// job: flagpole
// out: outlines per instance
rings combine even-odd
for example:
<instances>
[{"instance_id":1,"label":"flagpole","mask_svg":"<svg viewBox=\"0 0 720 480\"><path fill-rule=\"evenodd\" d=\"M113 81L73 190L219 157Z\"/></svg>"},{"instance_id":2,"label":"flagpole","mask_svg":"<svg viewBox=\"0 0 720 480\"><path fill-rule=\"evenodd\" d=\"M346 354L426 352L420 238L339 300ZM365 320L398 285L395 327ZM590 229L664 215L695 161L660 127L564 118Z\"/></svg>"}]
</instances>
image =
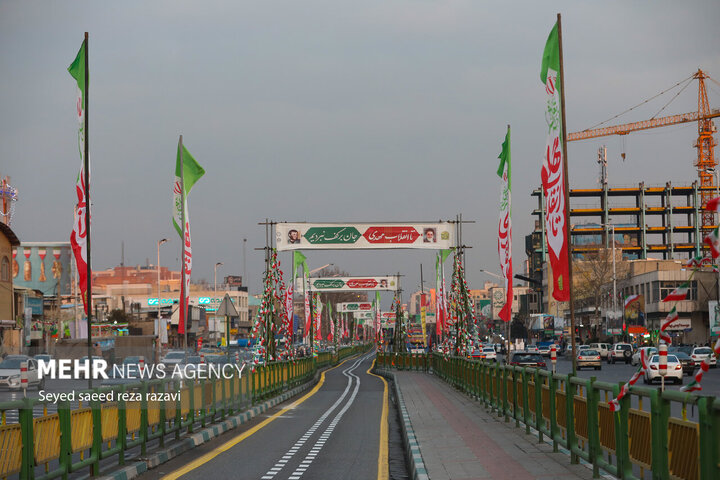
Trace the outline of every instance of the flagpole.
<instances>
[{"instance_id":1,"label":"flagpole","mask_svg":"<svg viewBox=\"0 0 720 480\"><path fill-rule=\"evenodd\" d=\"M572 374L575 375L577 371L575 324L573 276L572 255L572 246L570 217L569 213L570 207L569 182L568 169L566 133L565 99L564 74L561 18L561 14L557 13L557 18L558 32L560 91L561 105L562 131L563 167L565 198L565 219L568 260L568 281L569 303L571 327L572 363Z\"/></svg>"},{"instance_id":2,"label":"flagpole","mask_svg":"<svg viewBox=\"0 0 720 480\"><path fill-rule=\"evenodd\" d=\"M186 233L185 210L184 172L184 159L182 141L182 135L179 135L179 142L180 169L181 221L182 226L181 243L181 291L185 293L180 297L180 308L182 309L179 316L179 322L183 321L183 349L187 349L187 305L186 298L189 298L189 292L185 291L186 283L185 254L185 239Z\"/></svg>"},{"instance_id":3,"label":"flagpole","mask_svg":"<svg viewBox=\"0 0 720 480\"><path fill-rule=\"evenodd\" d=\"M90 190L89 159L89 136L88 134L89 116L89 37L88 32L85 32L84 38L85 44L85 65L84 80L85 84L84 101L84 164L86 208L85 221L85 229L87 233L86 242L86 253L87 257L86 262L86 300L88 331L88 339L87 343L88 351L88 357L92 366L92 311L91 246L90 219L91 213ZM92 388L92 375L88 375L89 388Z\"/></svg>"}]
</instances>

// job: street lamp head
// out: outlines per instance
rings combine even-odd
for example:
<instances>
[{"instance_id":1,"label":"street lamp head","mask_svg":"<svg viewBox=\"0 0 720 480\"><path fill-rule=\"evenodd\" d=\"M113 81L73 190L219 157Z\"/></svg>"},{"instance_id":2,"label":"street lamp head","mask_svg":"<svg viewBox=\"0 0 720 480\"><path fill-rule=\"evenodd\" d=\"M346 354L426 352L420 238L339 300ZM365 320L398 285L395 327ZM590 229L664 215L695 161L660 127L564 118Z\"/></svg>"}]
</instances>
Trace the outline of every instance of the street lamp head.
<instances>
[{"instance_id":1,"label":"street lamp head","mask_svg":"<svg viewBox=\"0 0 720 480\"><path fill-rule=\"evenodd\" d=\"M161 245L168 242L169 240L166 238L164 238L158 241L158 245Z\"/></svg>"},{"instance_id":2,"label":"street lamp head","mask_svg":"<svg viewBox=\"0 0 720 480\"><path fill-rule=\"evenodd\" d=\"M215 266L218 267L216 266L221 266L224 264L221 262L217 262Z\"/></svg>"}]
</instances>

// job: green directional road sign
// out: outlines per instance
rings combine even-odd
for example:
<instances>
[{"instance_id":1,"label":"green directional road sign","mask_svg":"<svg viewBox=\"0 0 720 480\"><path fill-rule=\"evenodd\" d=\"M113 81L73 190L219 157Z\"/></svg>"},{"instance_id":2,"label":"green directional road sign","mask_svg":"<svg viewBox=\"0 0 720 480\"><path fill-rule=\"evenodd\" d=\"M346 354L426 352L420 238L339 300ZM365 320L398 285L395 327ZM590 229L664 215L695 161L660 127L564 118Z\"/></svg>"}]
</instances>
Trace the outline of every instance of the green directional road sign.
<instances>
[{"instance_id":1,"label":"green directional road sign","mask_svg":"<svg viewBox=\"0 0 720 480\"><path fill-rule=\"evenodd\" d=\"M360 232L355 228L350 226L343 226L341 227L314 227L310 228L305 232L304 237L310 244L354 244L361 236Z\"/></svg>"}]
</instances>

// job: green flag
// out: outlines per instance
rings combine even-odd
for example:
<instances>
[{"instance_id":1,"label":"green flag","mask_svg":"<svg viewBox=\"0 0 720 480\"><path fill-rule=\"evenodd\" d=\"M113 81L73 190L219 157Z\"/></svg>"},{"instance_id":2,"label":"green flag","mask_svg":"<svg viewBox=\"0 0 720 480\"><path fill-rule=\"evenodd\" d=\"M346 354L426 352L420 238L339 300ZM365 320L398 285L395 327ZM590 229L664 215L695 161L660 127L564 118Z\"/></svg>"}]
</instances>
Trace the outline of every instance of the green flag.
<instances>
[{"instance_id":1,"label":"green flag","mask_svg":"<svg viewBox=\"0 0 720 480\"><path fill-rule=\"evenodd\" d=\"M548 68L558 73L560 69L559 48L558 31L558 26L556 22L547 39L542 59L541 71L540 78L542 83L545 84L547 79Z\"/></svg>"},{"instance_id":2,"label":"green flag","mask_svg":"<svg viewBox=\"0 0 720 480\"><path fill-rule=\"evenodd\" d=\"M504 141L502 145L502 150L498 158L500 159L500 163L497 171L497 175L502 178L505 171L505 167L507 164L507 174L508 190L511 190L511 167L510 144L510 128L508 125L506 136Z\"/></svg>"},{"instance_id":3,"label":"green flag","mask_svg":"<svg viewBox=\"0 0 720 480\"><path fill-rule=\"evenodd\" d=\"M441 256L440 261L440 262L442 265L447 258L452 252L452 249L443 249L439 251Z\"/></svg>"},{"instance_id":4,"label":"green flag","mask_svg":"<svg viewBox=\"0 0 720 480\"><path fill-rule=\"evenodd\" d=\"M194 184L204 175L205 171L196 161L193 157L183 145L179 143L176 162L175 180L174 187L174 198L173 221L174 226L180 237L182 237L182 218L184 210L186 223L188 222L187 205L187 198ZM181 167L182 169L182 183L181 180ZM184 188L181 191L181 182ZM182 152L182 162L181 159L181 150Z\"/></svg>"},{"instance_id":5,"label":"green flag","mask_svg":"<svg viewBox=\"0 0 720 480\"><path fill-rule=\"evenodd\" d=\"M307 260L305 256L300 251L296 250L294 251L293 252L293 271L292 275L293 281L296 277L297 267L304 264Z\"/></svg>"},{"instance_id":6,"label":"green flag","mask_svg":"<svg viewBox=\"0 0 720 480\"><path fill-rule=\"evenodd\" d=\"M77 103L77 110L80 125L78 135L80 154L82 160L84 160L84 144L85 138L84 123L86 107L86 60L86 43L84 40L75 58L67 70L76 81L78 90L77 93L78 98Z\"/></svg>"}]
</instances>

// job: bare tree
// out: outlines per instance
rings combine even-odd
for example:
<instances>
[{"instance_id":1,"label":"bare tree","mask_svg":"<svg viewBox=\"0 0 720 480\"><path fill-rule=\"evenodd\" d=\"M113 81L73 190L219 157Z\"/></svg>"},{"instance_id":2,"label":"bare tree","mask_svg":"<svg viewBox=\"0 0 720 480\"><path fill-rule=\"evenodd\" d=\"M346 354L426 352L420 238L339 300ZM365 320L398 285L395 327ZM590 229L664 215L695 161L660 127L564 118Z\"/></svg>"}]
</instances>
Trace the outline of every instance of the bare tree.
<instances>
[{"instance_id":1,"label":"bare tree","mask_svg":"<svg viewBox=\"0 0 720 480\"><path fill-rule=\"evenodd\" d=\"M607 294L607 286L613 282L613 249L604 248L585 254L584 260L575 260L572 265L576 276L574 281L576 301L576 308L588 307L594 309L594 313L598 323L600 319L600 311L603 296ZM615 275L617 280L625 278L628 272L628 264L622 261L622 249L615 249Z\"/></svg>"}]
</instances>

